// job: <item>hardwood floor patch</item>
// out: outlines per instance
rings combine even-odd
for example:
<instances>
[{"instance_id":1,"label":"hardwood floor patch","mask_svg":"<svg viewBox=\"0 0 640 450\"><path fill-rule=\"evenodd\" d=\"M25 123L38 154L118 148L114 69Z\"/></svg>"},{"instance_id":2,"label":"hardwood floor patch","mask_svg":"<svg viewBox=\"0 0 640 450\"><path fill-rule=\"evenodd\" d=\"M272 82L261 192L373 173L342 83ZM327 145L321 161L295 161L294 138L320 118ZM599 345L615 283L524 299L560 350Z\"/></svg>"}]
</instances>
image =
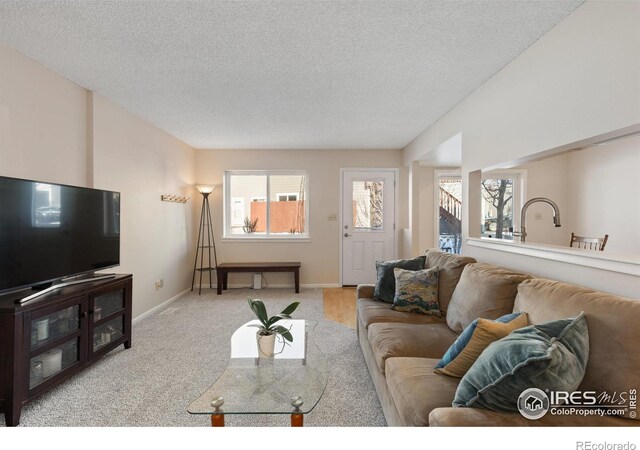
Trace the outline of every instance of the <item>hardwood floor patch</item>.
<instances>
[{"instance_id":1,"label":"hardwood floor patch","mask_svg":"<svg viewBox=\"0 0 640 450\"><path fill-rule=\"evenodd\" d=\"M354 329L356 328L356 287L344 287L342 288L323 288L323 295L324 315L325 319L334 321L342 324Z\"/></svg>"}]
</instances>

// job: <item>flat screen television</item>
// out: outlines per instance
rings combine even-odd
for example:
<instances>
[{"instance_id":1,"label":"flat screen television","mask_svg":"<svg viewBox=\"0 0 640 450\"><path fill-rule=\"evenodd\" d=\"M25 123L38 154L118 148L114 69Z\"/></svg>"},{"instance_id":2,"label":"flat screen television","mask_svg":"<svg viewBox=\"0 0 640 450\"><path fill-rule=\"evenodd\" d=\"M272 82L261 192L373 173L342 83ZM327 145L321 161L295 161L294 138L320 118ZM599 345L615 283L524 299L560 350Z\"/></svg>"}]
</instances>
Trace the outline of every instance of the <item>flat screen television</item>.
<instances>
[{"instance_id":1,"label":"flat screen television","mask_svg":"<svg viewBox=\"0 0 640 450\"><path fill-rule=\"evenodd\" d=\"M116 192L5 177L0 177L0 293L51 283L57 280L119 265L120 247L120 194Z\"/></svg>"}]
</instances>

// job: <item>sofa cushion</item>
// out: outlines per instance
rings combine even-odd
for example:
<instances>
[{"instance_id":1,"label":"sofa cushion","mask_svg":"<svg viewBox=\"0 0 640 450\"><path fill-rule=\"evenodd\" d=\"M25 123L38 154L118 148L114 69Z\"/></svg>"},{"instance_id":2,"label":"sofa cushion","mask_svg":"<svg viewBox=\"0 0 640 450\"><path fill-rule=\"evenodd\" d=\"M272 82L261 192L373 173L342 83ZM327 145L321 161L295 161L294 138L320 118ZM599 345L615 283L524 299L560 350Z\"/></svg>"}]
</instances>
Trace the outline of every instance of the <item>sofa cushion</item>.
<instances>
[{"instance_id":1,"label":"sofa cushion","mask_svg":"<svg viewBox=\"0 0 640 450\"><path fill-rule=\"evenodd\" d=\"M494 319L512 312L518 285L523 281L532 277L522 273L483 263L473 263L465 266L459 281L453 293L447 312L447 323L456 333L460 333L472 322L477 318Z\"/></svg>"},{"instance_id":2,"label":"sofa cushion","mask_svg":"<svg viewBox=\"0 0 640 450\"><path fill-rule=\"evenodd\" d=\"M606 392L610 395L615 392L627 392L631 389L638 389L638 375L640 371L640 352L636 350L636 343L640 342L640 300L627 299L613 295L596 291L586 288L546 279L530 279L520 284L514 306L514 312L527 311L530 323L535 324L577 315L584 310L590 337L590 354L584 379L579 389Z\"/></svg>"},{"instance_id":3,"label":"sofa cushion","mask_svg":"<svg viewBox=\"0 0 640 450\"><path fill-rule=\"evenodd\" d=\"M576 390L583 378L589 353L589 336L585 317L581 313L578 317L547 322L522 328L513 332L508 336L490 345L480 356L476 362L462 379L455 395L453 406L463 406L480 407L496 411L517 412L519 398L524 391L530 388L536 388L546 391L559 391L572 392Z\"/></svg>"},{"instance_id":4,"label":"sofa cushion","mask_svg":"<svg viewBox=\"0 0 640 450\"><path fill-rule=\"evenodd\" d=\"M557 415L547 414L542 418L535 420L527 419L519 413L511 413L497 412L479 408L450 408L437 408L430 413L429 420L429 426L464 427L508 427L517 426L521 427L538 426L551 427L575 427L579 426L584 427L605 426L609 427L618 426L630 427L638 423L629 420L612 416L575 415Z\"/></svg>"},{"instance_id":5,"label":"sofa cushion","mask_svg":"<svg viewBox=\"0 0 640 450\"><path fill-rule=\"evenodd\" d=\"M438 300L438 273L439 269L437 266L430 269L415 271L410 271L398 268L394 269L396 287L392 310L425 314L430 315L441 316Z\"/></svg>"},{"instance_id":6,"label":"sofa cushion","mask_svg":"<svg viewBox=\"0 0 640 450\"><path fill-rule=\"evenodd\" d=\"M399 358L391 358L386 361L386 382L390 396L396 408L398 414L403 424L409 426L429 426L429 413L436 408L450 406L455 394L459 379L433 373L433 368L438 359L424 358L411 358L401 357Z\"/></svg>"},{"instance_id":7,"label":"sofa cushion","mask_svg":"<svg viewBox=\"0 0 640 450\"><path fill-rule=\"evenodd\" d=\"M445 323L445 318L441 317L419 314L410 313L392 310L390 304L366 298L361 298L357 300L357 315L360 326L368 328L370 324L383 322L402 323L417 323L415 324L441 323Z\"/></svg>"},{"instance_id":8,"label":"sofa cushion","mask_svg":"<svg viewBox=\"0 0 640 450\"><path fill-rule=\"evenodd\" d=\"M395 292L395 280L394 269L399 268L407 270L423 270L425 266L425 256L420 256L413 259L385 261L376 261L377 278L374 293L374 298L388 303L393 303Z\"/></svg>"},{"instance_id":9,"label":"sofa cushion","mask_svg":"<svg viewBox=\"0 0 640 450\"><path fill-rule=\"evenodd\" d=\"M381 372L385 373L385 363L388 358L397 357L416 357L437 358L441 357L457 336L448 327L446 323L422 324L390 323L374 323L368 327L368 340L371 345L375 360Z\"/></svg>"},{"instance_id":10,"label":"sofa cushion","mask_svg":"<svg viewBox=\"0 0 640 450\"><path fill-rule=\"evenodd\" d=\"M426 259L424 268L428 268L439 267L439 280L438 295L441 312L446 313L454 291L464 268L467 264L474 263L475 259L459 255L432 250L426 252Z\"/></svg>"},{"instance_id":11,"label":"sofa cushion","mask_svg":"<svg viewBox=\"0 0 640 450\"><path fill-rule=\"evenodd\" d=\"M486 319L476 319L467 327L446 352L441 361L437 365L434 372L459 378L463 377L480 355L490 344L508 335L512 331L527 326L528 323L526 313L512 313L503 316L493 321Z\"/></svg>"}]
</instances>

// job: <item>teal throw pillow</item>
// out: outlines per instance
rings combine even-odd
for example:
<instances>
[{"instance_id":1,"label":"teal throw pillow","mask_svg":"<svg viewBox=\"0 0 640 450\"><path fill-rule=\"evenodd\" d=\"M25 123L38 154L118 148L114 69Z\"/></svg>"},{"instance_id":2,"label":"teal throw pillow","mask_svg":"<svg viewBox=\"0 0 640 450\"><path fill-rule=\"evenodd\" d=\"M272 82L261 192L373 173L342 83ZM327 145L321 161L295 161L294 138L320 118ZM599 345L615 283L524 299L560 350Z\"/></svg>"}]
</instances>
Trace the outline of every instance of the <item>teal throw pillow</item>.
<instances>
[{"instance_id":1,"label":"teal throw pillow","mask_svg":"<svg viewBox=\"0 0 640 450\"><path fill-rule=\"evenodd\" d=\"M584 376L589 354L589 338L586 320L582 312L578 317L547 322L518 329L487 347L462 379L456 391L453 406L479 407L496 411L517 412L517 401L521 393L528 388L537 388L543 390L572 392L578 388Z\"/></svg>"},{"instance_id":2,"label":"teal throw pillow","mask_svg":"<svg viewBox=\"0 0 640 450\"><path fill-rule=\"evenodd\" d=\"M392 309L399 311L420 313L430 315L441 316L438 298L438 283L439 267L437 266L429 269L417 271L412 271L396 268L394 270L396 289Z\"/></svg>"},{"instance_id":3,"label":"teal throw pillow","mask_svg":"<svg viewBox=\"0 0 640 450\"><path fill-rule=\"evenodd\" d=\"M398 268L415 271L424 269L426 258L424 255L411 259L403 260L381 261L376 262L377 279L374 291L374 298L389 303L393 303L395 295L395 280L394 269Z\"/></svg>"}]
</instances>

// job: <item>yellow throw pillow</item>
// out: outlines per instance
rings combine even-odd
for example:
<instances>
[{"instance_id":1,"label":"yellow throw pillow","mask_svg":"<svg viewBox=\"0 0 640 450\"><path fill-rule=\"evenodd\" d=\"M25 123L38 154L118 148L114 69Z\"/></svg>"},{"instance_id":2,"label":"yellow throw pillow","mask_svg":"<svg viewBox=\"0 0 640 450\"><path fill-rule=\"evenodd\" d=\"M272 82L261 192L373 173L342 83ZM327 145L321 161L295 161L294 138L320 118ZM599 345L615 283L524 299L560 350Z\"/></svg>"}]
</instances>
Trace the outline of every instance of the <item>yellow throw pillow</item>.
<instances>
[{"instance_id":1,"label":"yellow throw pillow","mask_svg":"<svg viewBox=\"0 0 640 450\"><path fill-rule=\"evenodd\" d=\"M528 319L526 313L510 314L501 317L495 321L481 318L473 321L463 332L445 354L434 370L437 373L459 378L463 377L484 350L492 343L507 336L513 331L528 325Z\"/></svg>"}]
</instances>

